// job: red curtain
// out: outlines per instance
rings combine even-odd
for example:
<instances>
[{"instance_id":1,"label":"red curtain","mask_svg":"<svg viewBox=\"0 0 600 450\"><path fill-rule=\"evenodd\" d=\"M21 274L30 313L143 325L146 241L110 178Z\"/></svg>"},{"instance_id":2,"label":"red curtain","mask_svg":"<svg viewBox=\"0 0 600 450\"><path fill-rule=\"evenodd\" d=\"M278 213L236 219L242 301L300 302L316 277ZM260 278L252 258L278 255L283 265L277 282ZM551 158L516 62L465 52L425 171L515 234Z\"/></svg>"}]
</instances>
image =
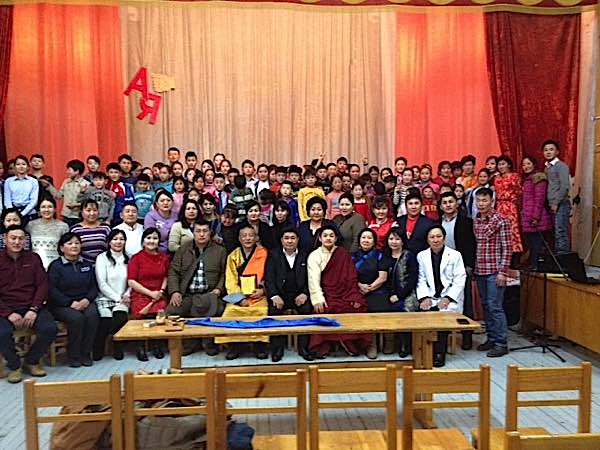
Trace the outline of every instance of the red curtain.
<instances>
[{"instance_id":1,"label":"red curtain","mask_svg":"<svg viewBox=\"0 0 600 450\"><path fill-rule=\"evenodd\" d=\"M21 153L29 154L39 152L47 155L47 172L54 177L58 185L64 177L66 161L75 158L84 160L88 154L99 154L104 164L113 161L117 155L127 151L122 73L119 7L41 4L15 6L12 54L9 89L6 111L6 137L9 157Z\"/></svg>"},{"instance_id":2,"label":"red curtain","mask_svg":"<svg viewBox=\"0 0 600 450\"><path fill-rule=\"evenodd\" d=\"M502 153L509 155L518 167L523 156L530 155L542 161L541 144L548 139L553 139L561 143L561 157L571 168L574 174L577 146L577 127L578 105L580 25L580 15L547 16L499 12L485 14L485 23L488 69L495 119Z\"/></svg>"},{"instance_id":3,"label":"red curtain","mask_svg":"<svg viewBox=\"0 0 600 450\"><path fill-rule=\"evenodd\" d=\"M12 6L0 6L0 161L6 162L6 151L4 135L4 115L7 95L9 75L11 47L12 29L12 14L13 10Z\"/></svg>"},{"instance_id":4,"label":"red curtain","mask_svg":"<svg viewBox=\"0 0 600 450\"><path fill-rule=\"evenodd\" d=\"M407 14L401 11L397 16L397 38L398 56L396 60L396 155L407 157L409 164L432 163L436 177L437 163L442 160L456 160L467 154L476 155L479 166L483 166L486 156L499 154L498 135L494 122L486 64L484 21L482 12L464 12L445 10L438 12Z\"/></svg>"}]
</instances>

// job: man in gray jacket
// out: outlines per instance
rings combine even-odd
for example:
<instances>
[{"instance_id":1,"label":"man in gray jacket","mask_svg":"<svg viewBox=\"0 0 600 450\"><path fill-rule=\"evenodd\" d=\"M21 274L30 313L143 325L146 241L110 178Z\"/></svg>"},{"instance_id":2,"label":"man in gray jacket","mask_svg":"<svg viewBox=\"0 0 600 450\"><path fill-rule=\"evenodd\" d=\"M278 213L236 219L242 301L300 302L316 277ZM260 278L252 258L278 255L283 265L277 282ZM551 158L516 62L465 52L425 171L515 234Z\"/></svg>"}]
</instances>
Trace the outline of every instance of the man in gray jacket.
<instances>
[{"instance_id":1,"label":"man in gray jacket","mask_svg":"<svg viewBox=\"0 0 600 450\"><path fill-rule=\"evenodd\" d=\"M195 223L193 232L194 236L193 241L183 245L176 253L170 265L168 277L168 291L170 295L170 302L166 310L166 314L170 315L174 314L186 317L216 317L222 314L224 307L221 299L225 290L225 276L226 252L224 248L212 241L211 236L210 224L202 219ZM208 355L216 355L218 351L213 339L207 339L204 344ZM185 354L190 354L193 350L186 348Z\"/></svg>"},{"instance_id":2,"label":"man in gray jacket","mask_svg":"<svg viewBox=\"0 0 600 450\"><path fill-rule=\"evenodd\" d=\"M570 244L568 232L569 220L571 209L571 205L569 196L570 188L570 178L569 167L562 161L558 158L559 148L559 144L554 141L550 140L543 143L542 149L546 163L546 167L545 171L548 181L547 196L547 200L554 217L555 249L557 254L569 253L570 249Z\"/></svg>"}]
</instances>

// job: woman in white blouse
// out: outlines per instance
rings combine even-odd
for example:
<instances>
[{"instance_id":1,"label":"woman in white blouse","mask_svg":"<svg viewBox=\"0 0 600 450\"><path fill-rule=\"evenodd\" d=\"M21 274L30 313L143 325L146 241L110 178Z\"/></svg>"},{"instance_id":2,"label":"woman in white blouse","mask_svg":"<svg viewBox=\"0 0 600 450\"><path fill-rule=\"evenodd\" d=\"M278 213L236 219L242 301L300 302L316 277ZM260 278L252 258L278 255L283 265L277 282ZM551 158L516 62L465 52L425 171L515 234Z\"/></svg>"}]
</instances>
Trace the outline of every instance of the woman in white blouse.
<instances>
[{"instance_id":1,"label":"woman in white blouse","mask_svg":"<svg viewBox=\"0 0 600 450\"><path fill-rule=\"evenodd\" d=\"M99 290L99 296L96 301L100 317L100 321L93 349L93 358L97 361L103 358L107 335L114 335L128 320L128 315L130 299L130 289L127 282L127 266L129 259L124 251L127 239L124 231L120 229L112 229L107 238L108 250L97 257L95 269L97 282ZM123 343L113 341L113 357L117 360L123 359Z\"/></svg>"},{"instance_id":2,"label":"woman in white blouse","mask_svg":"<svg viewBox=\"0 0 600 450\"><path fill-rule=\"evenodd\" d=\"M64 222L60 221L55 218L56 202L53 197L44 197L39 206L39 210L40 218L29 222L27 225L27 231L31 238L31 249L40 256L45 269L47 269L50 263L59 257L58 250L58 243L62 235L69 231L68 225Z\"/></svg>"}]
</instances>

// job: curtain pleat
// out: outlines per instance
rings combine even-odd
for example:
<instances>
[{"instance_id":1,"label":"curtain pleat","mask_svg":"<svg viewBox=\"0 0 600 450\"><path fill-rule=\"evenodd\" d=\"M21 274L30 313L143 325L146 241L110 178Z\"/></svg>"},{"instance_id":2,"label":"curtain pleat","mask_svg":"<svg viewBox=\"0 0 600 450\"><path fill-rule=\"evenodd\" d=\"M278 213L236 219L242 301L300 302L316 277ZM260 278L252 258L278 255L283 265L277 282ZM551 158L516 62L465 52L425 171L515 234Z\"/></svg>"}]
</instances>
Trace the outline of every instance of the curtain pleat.
<instances>
[{"instance_id":1,"label":"curtain pleat","mask_svg":"<svg viewBox=\"0 0 600 450\"><path fill-rule=\"evenodd\" d=\"M4 133L4 117L9 79L10 60L11 50L12 33L13 7L9 5L0 6L0 161L6 162L7 158Z\"/></svg>"},{"instance_id":2,"label":"curtain pleat","mask_svg":"<svg viewBox=\"0 0 600 450\"><path fill-rule=\"evenodd\" d=\"M495 119L501 151L511 157L518 168L524 155L534 156L538 161L542 161L541 144L548 139L554 139L561 144L561 157L574 171L577 155L577 130L580 44L580 15L545 16L499 12L485 14L485 31L489 77Z\"/></svg>"},{"instance_id":3,"label":"curtain pleat","mask_svg":"<svg viewBox=\"0 0 600 450\"><path fill-rule=\"evenodd\" d=\"M6 137L9 156L41 152L47 156L47 170L59 183L64 177L66 162L74 158L84 159L91 154L99 154L104 164L113 161L117 155L127 151L121 58L120 20L118 7L44 4L15 5L12 57L6 114Z\"/></svg>"}]
</instances>

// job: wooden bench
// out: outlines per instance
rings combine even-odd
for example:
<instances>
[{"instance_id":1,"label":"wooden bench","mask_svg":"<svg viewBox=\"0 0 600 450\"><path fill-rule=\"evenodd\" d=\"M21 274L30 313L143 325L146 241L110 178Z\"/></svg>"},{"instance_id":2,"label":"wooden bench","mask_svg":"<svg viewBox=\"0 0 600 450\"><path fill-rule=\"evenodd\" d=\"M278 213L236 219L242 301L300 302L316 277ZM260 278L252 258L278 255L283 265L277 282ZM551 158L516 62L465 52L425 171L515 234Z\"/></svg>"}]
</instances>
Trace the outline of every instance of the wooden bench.
<instances>
[{"instance_id":1,"label":"wooden bench","mask_svg":"<svg viewBox=\"0 0 600 450\"><path fill-rule=\"evenodd\" d=\"M600 433L586 433L552 436L521 436L519 432L508 432L506 438L506 450L600 450Z\"/></svg>"},{"instance_id":2,"label":"wooden bench","mask_svg":"<svg viewBox=\"0 0 600 450\"><path fill-rule=\"evenodd\" d=\"M251 415L258 414L294 414L296 418L296 435L256 435L253 440L253 449L258 450L290 449L301 450L307 450L307 399L306 395L307 371L303 369L287 373L261 373L253 374L228 373L224 370L217 370L216 393L217 429L217 449L226 448L226 434L227 416L235 414ZM242 406L232 407L227 404L227 400L252 399L267 399L281 398L293 398L296 403L291 406Z\"/></svg>"},{"instance_id":3,"label":"wooden bench","mask_svg":"<svg viewBox=\"0 0 600 450\"><path fill-rule=\"evenodd\" d=\"M480 450L489 450L490 404L490 366L482 365L479 369L467 370L415 370L409 367L403 368L403 431L399 432L401 436L403 450L439 448L446 450L463 450L471 447L469 442L459 429L454 428L441 430L413 430L413 408L478 408L479 414ZM478 394L478 400L455 400L439 401L430 399L415 400L415 393L436 394Z\"/></svg>"},{"instance_id":4,"label":"wooden bench","mask_svg":"<svg viewBox=\"0 0 600 450\"><path fill-rule=\"evenodd\" d=\"M514 365L507 366L507 375L505 428L494 428L490 430L491 450L504 450L506 432L519 432L521 436L550 434L546 429L538 427L534 428L518 428L518 409L524 407L571 406L578 406L578 433L589 433L591 426L591 363L583 362L579 367L571 367L541 368L521 368ZM578 394L576 398L560 399L531 399L523 400L519 399L519 393L534 392L549 392L574 391ZM479 449L478 437L478 430L472 430L473 445Z\"/></svg>"},{"instance_id":5,"label":"wooden bench","mask_svg":"<svg viewBox=\"0 0 600 450\"><path fill-rule=\"evenodd\" d=\"M125 450L136 450L136 427L138 417L151 416L171 416L203 414L207 416L207 450L214 450L226 447L217 447L215 443L216 416L215 411L215 370L210 370L204 373L165 375L136 375L131 372L125 372L124 411L125 441ZM147 408L136 405L136 401L166 399L186 398L205 399L207 404L200 406L190 406L155 408Z\"/></svg>"},{"instance_id":6,"label":"wooden bench","mask_svg":"<svg viewBox=\"0 0 600 450\"><path fill-rule=\"evenodd\" d=\"M38 424L43 423L68 422L85 422L110 421L112 436L112 450L119 450L123 449L121 394L121 384L119 375L114 375L107 381L80 381L39 383L33 380L25 380L24 385L24 403L26 439L27 450L38 450L39 446L38 429ZM42 416L38 415L38 408L53 407L83 407L89 405L110 405L110 410L102 412L70 414L46 415Z\"/></svg>"}]
</instances>

